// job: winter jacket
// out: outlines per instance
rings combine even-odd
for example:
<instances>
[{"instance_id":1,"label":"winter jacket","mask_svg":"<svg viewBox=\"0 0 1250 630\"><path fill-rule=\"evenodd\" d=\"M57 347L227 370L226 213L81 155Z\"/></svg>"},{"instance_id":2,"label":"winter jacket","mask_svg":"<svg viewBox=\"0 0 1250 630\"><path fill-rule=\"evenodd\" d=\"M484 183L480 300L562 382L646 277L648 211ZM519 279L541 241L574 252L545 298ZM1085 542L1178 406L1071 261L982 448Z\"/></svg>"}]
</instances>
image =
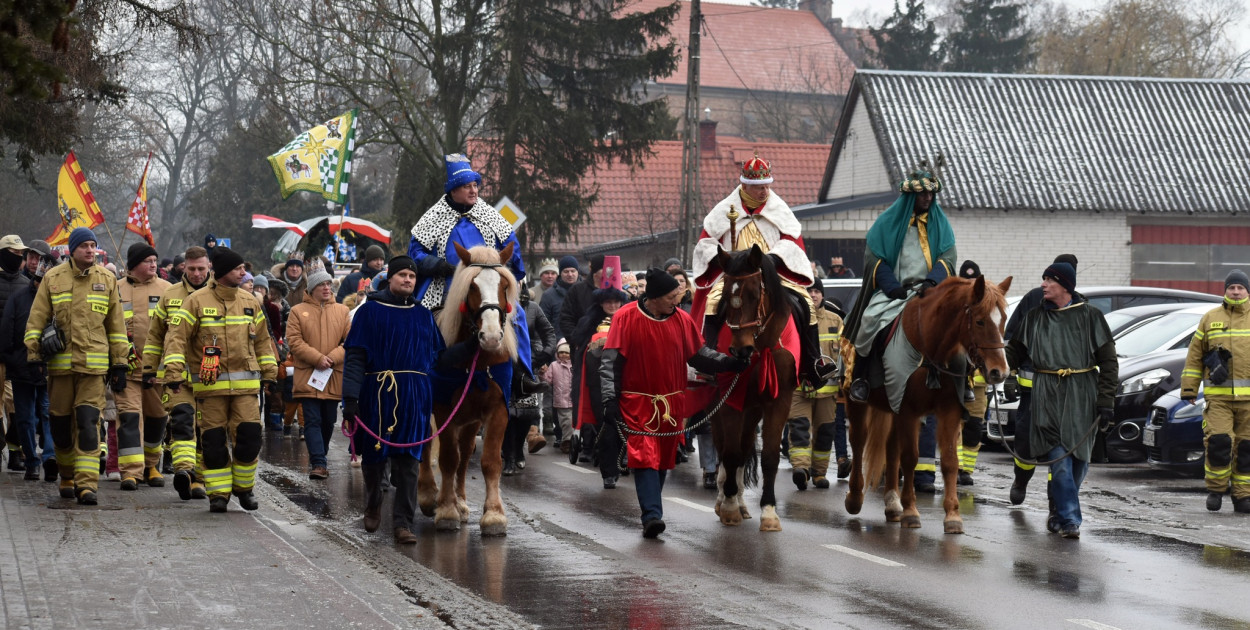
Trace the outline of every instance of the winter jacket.
<instances>
[{"instance_id":1,"label":"winter jacket","mask_svg":"<svg viewBox=\"0 0 1250 630\"><path fill-rule=\"evenodd\" d=\"M566 336L560 322L563 303L567 293L571 286L558 279L555 284L544 292L538 302L544 314L555 330L557 338Z\"/></svg>"},{"instance_id":2,"label":"winter jacket","mask_svg":"<svg viewBox=\"0 0 1250 630\"><path fill-rule=\"evenodd\" d=\"M585 280L574 285L570 288L564 298L561 308L557 333L561 336L568 337L576 328L578 323L594 304L593 295L595 288L593 281L593 276L588 276Z\"/></svg>"},{"instance_id":3,"label":"winter jacket","mask_svg":"<svg viewBox=\"0 0 1250 630\"><path fill-rule=\"evenodd\" d=\"M267 324L258 300L248 292L218 284L214 279L207 286L193 293L183 302L183 306L171 317L165 343L165 366L168 374L181 374L185 367L190 375L190 382L196 398L259 394L262 380L277 381L278 366ZM200 381L199 372L205 348L211 345L220 348L219 374L215 383L205 384Z\"/></svg>"},{"instance_id":4,"label":"winter jacket","mask_svg":"<svg viewBox=\"0 0 1250 630\"><path fill-rule=\"evenodd\" d=\"M24 339L30 361L46 361L49 375L82 374L106 374L111 365L125 365L130 348L115 276L105 268L94 264L85 270L79 270L73 261L66 261L48 272L36 293L27 322ZM53 316L64 337L65 351L51 357L43 357L40 342L43 330Z\"/></svg>"},{"instance_id":5,"label":"winter jacket","mask_svg":"<svg viewBox=\"0 0 1250 630\"><path fill-rule=\"evenodd\" d=\"M558 360L549 364L547 372L543 375L543 379L552 385L553 399L553 408L562 409L572 407L572 365L571 360Z\"/></svg>"},{"instance_id":6,"label":"winter jacket","mask_svg":"<svg viewBox=\"0 0 1250 630\"><path fill-rule=\"evenodd\" d=\"M523 300L529 332L531 352L531 364L535 370L554 361L556 343L558 338L554 328L545 315L539 305L531 300Z\"/></svg>"},{"instance_id":7,"label":"winter jacket","mask_svg":"<svg viewBox=\"0 0 1250 630\"><path fill-rule=\"evenodd\" d=\"M1231 303L1226 299L1224 303L1205 314L1200 321L1192 339L1181 378L1181 398L1196 398L1200 380L1205 398L1229 401L1250 400L1250 302ZM1204 357L1208 352L1220 347L1232 355L1227 364L1228 376L1222 383L1216 384L1210 380L1209 370L1204 363Z\"/></svg>"},{"instance_id":8,"label":"winter jacket","mask_svg":"<svg viewBox=\"0 0 1250 630\"><path fill-rule=\"evenodd\" d=\"M374 269L365 264L359 270L348 275L342 281L336 296L336 299L339 303L343 303L347 296L357 292L359 285L362 280L372 280L382 269Z\"/></svg>"},{"instance_id":9,"label":"winter jacket","mask_svg":"<svg viewBox=\"0 0 1250 630\"><path fill-rule=\"evenodd\" d=\"M21 292L21 290L29 286L30 282L20 269L12 273L0 270L0 311L2 311L9 298Z\"/></svg>"},{"instance_id":10,"label":"winter jacket","mask_svg":"<svg viewBox=\"0 0 1250 630\"><path fill-rule=\"evenodd\" d=\"M129 276L118 284L120 296L128 337L136 353L141 353L145 347L148 334L150 330L151 316L158 312L161 298L170 287L169 283L157 277L142 283ZM154 369L145 369L144 357L140 356L139 365L130 372L129 379L134 380L141 380L144 371L154 371Z\"/></svg>"},{"instance_id":11,"label":"winter jacket","mask_svg":"<svg viewBox=\"0 0 1250 630\"><path fill-rule=\"evenodd\" d=\"M147 370L155 369L157 378L165 379L164 364L164 346L170 318L182 307L184 300L197 290L184 277L180 281L166 289L155 307L149 315L149 328L142 346L143 363ZM189 377L185 376L169 380L185 381Z\"/></svg>"},{"instance_id":12,"label":"winter jacket","mask_svg":"<svg viewBox=\"0 0 1250 630\"><path fill-rule=\"evenodd\" d=\"M39 285L31 284L24 290L11 295L5 304L0 320L0 357L7 369L6 376L15 383L23 383L31 385L44 385L46 381L45 377L33 375L28 369L27 350L23 340L30 311Z\"/></svg>"},{"instance_id":13,"label":"winter jacket","mask_svg":"<svg viewBox=\"0 0 1250 630\"><path fill-rule=\"evenodd\" d=\"M287 340L295 368L294 381L294 394L296 398L311 398L329 400L341 399L344 356L344 343L349 331L349 311L346 306L333 302L322 305L309 294L303 302L292 308L287 325ZM318 391L309 385L308 381L320 360L328 356L333 363L331 377L324 390Z\"/></svg>"}]
</instances>

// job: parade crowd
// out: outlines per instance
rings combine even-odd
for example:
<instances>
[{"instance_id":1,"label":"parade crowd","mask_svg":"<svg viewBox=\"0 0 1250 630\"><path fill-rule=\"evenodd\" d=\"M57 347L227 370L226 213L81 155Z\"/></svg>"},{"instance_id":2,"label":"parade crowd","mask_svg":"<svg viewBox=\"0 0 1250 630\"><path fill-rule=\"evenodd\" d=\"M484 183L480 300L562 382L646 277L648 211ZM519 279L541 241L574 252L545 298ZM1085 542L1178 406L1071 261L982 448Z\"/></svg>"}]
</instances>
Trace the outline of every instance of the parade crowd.
<instances>
[{"instance_id":1,"label":"parade crowd","mask_svg":"<svg viewBox=\"0 0 1250 630\"><path fill-rule=\"evenodd\" d=\"M431 412L477 379L498 384L509 413L501 451L504 477L524 471L526 456L551 446L579 462L598 467L605 490L633 477L643 535L653 539L665 530L661 497L667 471L697 452L703 487L717 489L717 454L692 392L716 387L713 375L751 369L751 360L728 351L723 342L722 275L716 255L759 248L773 259L798 333L797 380L784 447L797 488L828 488L831 471L844 478L850 468L840 371L848 371L849 398L861 402L882 385L885 335L906 303L951 276L973 280L982 272L972 260L957 266L954 234L936 198L942 183L933 173L915 172L901 184L899 198L869 230L862 290L854 306L826 300L819 278L856 276L836 256L828 269L810 260L792 211L774 191L771 164L758 157L745 163L739 186L708 212L690 264L674 258L648 270L623 271L619 256L594 256L585 268L574 256L542 260L530 283L513 226L478 196L482 180L464 155L448 155L445 191L413 227L407 253L393 256L377 244L368 248L357 270L339 279L325 257L305 254L265 268L218 244L213 235L168 260L145 242L129 246L121 269L98 263L96 233L77 227L62 249L11 235L0 238L0 334L9 467L32 481L58 482L61 498L97 505L100 478L117 481L123 491L164 487L169 476L180 500L206 499L211 512L226 512L232 496L245 511L259 508L253 488L264 433L299 437L307 446L310 480L325 480L332 474L327 455L342 428L365 481L364 528L373 532L380 526L384 490L393 490L392 523L396 542L414 544L418 463L430 454ZM1080 537L1079 489L1088 466L1091 423L1110 421L1116 384L1116 353L1105 319L1076 292L1076 258L1061 254L1007 324L1007 361L1030 374L1011 502L1020 503L1037 459L1050 465L1048 528L1067 537ZM484 337L452 340L439 328L442 309L465 309L465 295L452 295L453 276L468 266L460 252L486 246L506 255L499 277L521 283L516 302L495 307L515 335L514 360L466 372ZM1238 511L1250 510L1250 443L1242 404L1208 387L1207 396L1220 421L1211 421L1207 479L1214 510L1230 487ZM1247 279L1230 274L1227 302L1203 322L1184 376L1187 396L1221 364L1208 358L1213 341L1243 331ZM971 485L986 407L984 377L970 368L959 481ZM922 446L916 488L933 492L933 445ZM844 334L856 357L847 366L841 359Z\"/></svg>"}]
</instances>

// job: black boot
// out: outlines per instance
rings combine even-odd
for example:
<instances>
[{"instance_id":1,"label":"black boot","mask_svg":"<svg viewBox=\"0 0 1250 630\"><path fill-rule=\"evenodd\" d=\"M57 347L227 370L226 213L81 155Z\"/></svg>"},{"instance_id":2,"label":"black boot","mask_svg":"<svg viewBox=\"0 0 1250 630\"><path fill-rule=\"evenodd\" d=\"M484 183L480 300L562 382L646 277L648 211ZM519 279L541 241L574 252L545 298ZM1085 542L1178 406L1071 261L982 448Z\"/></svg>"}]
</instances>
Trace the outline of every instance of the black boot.
<instances>
[{"instance_id":1,"label":"black boot","mask_svg":"<svg viewBox=\"0 0 1250 630\"><path fill-rule=\"evenodd\" d=\"M1014 480L1010 489L1010 501L1012 505L1021 505L1025 499L1027 486L1036 469L1026 469L1014 464Z\"/></svg>"},{"instance_id":2,"label":"black boot","mask_svg":"<svg viewBox=\"0 0 1250 630\"><path fill-rule=\"evenodd\" d=\"M250 511L256 511L259 507L259 503L255 496L253 491L249 490L248 491L238 492L234 494L238 500L241 507L245 510Z\"/></svg>"},{"instance_id":3,"label":"black boot","mask_svg":"<svg viewBox=\"0 0 1250 630\"><path fill-rule=\"evenodd\" d=\"M512 476L517 473L516 463L511 457L506 457L503 461L502 476Z\"/></svg>"},{"instance_id":4,"label":"black boot","mask_svg":"<svg viewBox=\"0 0 1250 630\"><path fill-rule=\"evenodd\" d=\"M1206 508L1208 511L1217 512L1221 509L1224 494L1212 492L1208 494L1206 501Z\"/></svg>"}]
</instances>

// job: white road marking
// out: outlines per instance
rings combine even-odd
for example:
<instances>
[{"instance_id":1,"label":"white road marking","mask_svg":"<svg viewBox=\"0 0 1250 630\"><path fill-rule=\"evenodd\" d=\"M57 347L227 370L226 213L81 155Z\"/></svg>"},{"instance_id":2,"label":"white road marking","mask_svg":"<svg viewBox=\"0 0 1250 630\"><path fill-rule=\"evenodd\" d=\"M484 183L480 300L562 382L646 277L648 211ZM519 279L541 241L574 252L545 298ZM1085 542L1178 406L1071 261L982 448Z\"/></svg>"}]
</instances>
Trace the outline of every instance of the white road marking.
<instances>
[{"instance_id":1,"label":"white road marking","mask_svg":"<svg viewBox=\"0 0 1250 630\"><path fill-rule=\"evenodd\" d=\"M579 467L565 462L554 462L555 465L572 470L576 472L587 474L595 474L599 471Z\"/></svg>"},{"instance_id":2,"label":"white road marking","mask_svg":"<svg viewBox=\"0 0 1250 630\"><path fill-rule=\"evenodd\" d=\"M1117 627L1087 619L1067 619L1068 622L1095 630L1121 630Z\"/></svg>"},{"instance_id":3,"label":"white road marking","mask_svg":"<svg viewBox=\"0 0 1250 630\"><path fill-rule=\"evenodd\" d=\"M673 497L666 497L663 499L672 502L707 513L714 513L714 508L710 507L684 499Z\"/></svg>"},{"instance_id":4,"label":"white road marking","mask_svg":"<svg viewBox=\"0 0 1250 630\"><path fill-rule=\"evenodd\" d=\"M840 545L822 545L823 547L876 563L888 567L903 567L907 565L900 563L850 548Z\"/></svg>"}]
</instances>

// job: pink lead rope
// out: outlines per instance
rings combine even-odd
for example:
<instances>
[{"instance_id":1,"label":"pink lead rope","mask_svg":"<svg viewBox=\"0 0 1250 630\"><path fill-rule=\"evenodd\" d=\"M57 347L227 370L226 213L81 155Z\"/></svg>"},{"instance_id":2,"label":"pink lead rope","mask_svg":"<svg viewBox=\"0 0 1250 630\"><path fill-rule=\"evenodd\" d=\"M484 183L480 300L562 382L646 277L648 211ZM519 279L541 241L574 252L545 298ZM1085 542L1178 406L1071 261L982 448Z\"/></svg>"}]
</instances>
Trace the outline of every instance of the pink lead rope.
<instances>
[{"instance_id":1,"label":"pink lead rope","mask_svg":"<svg viewBox=\"0 0 1250 630\"><path fill-rule=\"evenodd\" d=\"M369 435L381 443L394 448L407 448L421 445L430 442L441 434L447 427L456 415L465 399L472 384L472 377L480 352L480 347L475 354L468 370L469 377L459 400L446 420L430 437L413 443L394 443L384 439L375 433L357 417L353 419L352 428L348 429L346 421L341 428L343 435L350 439L349 446L352 462L357 460L353 436L358 428L362 429Z\"/></svg>"}]
</instances>

